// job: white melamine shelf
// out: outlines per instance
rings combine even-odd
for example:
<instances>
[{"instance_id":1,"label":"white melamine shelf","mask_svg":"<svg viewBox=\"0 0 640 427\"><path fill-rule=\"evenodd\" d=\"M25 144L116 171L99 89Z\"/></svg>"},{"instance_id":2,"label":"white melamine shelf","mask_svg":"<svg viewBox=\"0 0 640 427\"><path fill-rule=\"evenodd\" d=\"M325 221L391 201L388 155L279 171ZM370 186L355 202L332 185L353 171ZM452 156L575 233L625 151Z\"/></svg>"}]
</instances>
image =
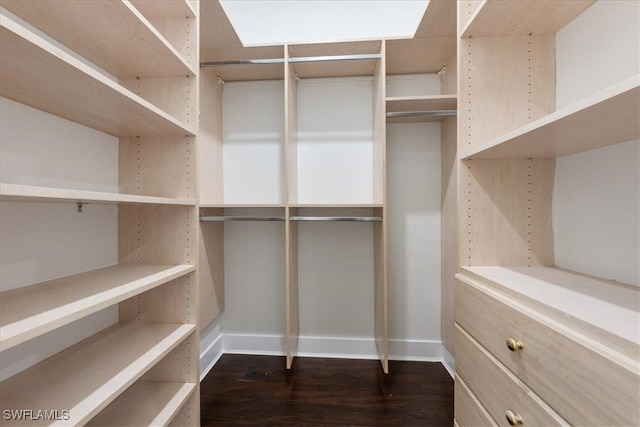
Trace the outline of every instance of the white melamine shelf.
<instances>
[{"instance_id":1,"label":"white melamine shelf","mask_svg":"<svg viewBox=\"0 0 640 427\"><path fill-rule=\"evenodd\" d=\"M549 1L531 0L506 1L500 0L485 0L480 3L467 24L463 28L461 35L462 38L539 34L554 34L592 5L596 0Z\"/></svg>"},{"instance_id":2,"label":"white melamine shelf","mask_svg":"<svg viewBox=\"0 0 640 427\"><path fill-rule=\"evenodd\" d=\"M194 271L195 265L179 265L175 266L159 265L119 264L0 293L0 347L2 351L134 296Z\"/></svg>"},{"instance_id":3,"label":"white melamine shelf","mask_svg":"<svg viewBox=\"0 0 640 427\"><path fill-rule=\"evenodd\" d=\"M195 200L143 196L106 192L101 192L45 187L0 183L0 200L5 201L28 202L61 202L105 204L151 204L174 205L195 206Z\"/></svg>"},{"instance_id":4,"label":"white melamine shelf","mask_svg":"<svg viewBox=\"0 0 640 427\"><path fill-rule=\"evenodd\" d=\"M127 1L35 1L7 0L2 3L3 7L48 35L57 41L119 79L183 76L196 76L196 71L154 27L136 7L143 7L143 11L165 9L167 13L178 12L158 3L168 3L178 5L181 12L173 18L184 18L185 9L189 9L184 2L134 2L135 6Z\"/></svg>"},{"instance_id":5,"label":"white melamine shelf","mask_svg":"<svg viewBox=\"0 0 640 427\"><path fill-rule=\"evenodd\" d=\"M0 17L1 28L0 37L3 41L0 45L0 95L69 120L118 137L153 136L195 136L195 130L138 96L83 62L73 57L3 14Z\"/></svg>"},{"instance_id":6,"label":"white melamine shelf","mask_svg":"<svg viewBox=\"0 0 640 427\"><path fill-rule=\"evenodd\" d=\"M156 324L135 322L117 324L87 339L0 383L0 405L2 410L11 409L47 409L70 410L70 419L64 424L83 425L113 401L139 378L185 339L196 329L196 325L188 324ZM24 420L14 424L33 426L50 424L49 421Z\"/></svg>"},{"instance_id":7,"label":"white melamine shelf","mask_svg":"<svg viewBox=\"0 0 640 427\"><path fill-rule=\"evenodd\" d=\"M552 267L512 267L490 266L461 267L462 274L472 277L508 292L512 297L526 300L528 304L533 304L539 310L566 323L570 323L577 329L597 336L604 340L613 343L619 348L625 350L628 355L637 355L640 348L640 288L607 280Z\"/></svg>"},{"instance_id":8,"label":"white melamine shelf","mask_svg":"<svg viewBox=\"0 0 640 427\"><path fill-rule=\"evenodd\" d=\"M463 153L464 159L511 158L554 158L640 138L640 76L637 75L626 80L504 135Z\"/></svg>"},{"instance_id":9,"label":"white melamine shelf","mask_svg":"<svg viewBox=\"0 0 640 427\"><path fill-rule=\"evenodd\" d=\"M457 110L457 95L432 95L430 96L420 96L390 97L386 98L386 113L412 113L431 112ZM404 117L387 117L387 123L425 122L438 121L442 120L444 116L427 116L418 114Z\"/></svg>"},{"instance_id":10,"label":"white melamine shelf","mask_svg":"<svg viewBox=\"0 0 640 427\"><path fill-rule=\"evenodd\" d=\"M184 383L149 381L139 380L87 424L92 427L105 426L133 427L142 426L167 426L194 392L197 385L193 383Z\"/></svg>"}]
</instances>

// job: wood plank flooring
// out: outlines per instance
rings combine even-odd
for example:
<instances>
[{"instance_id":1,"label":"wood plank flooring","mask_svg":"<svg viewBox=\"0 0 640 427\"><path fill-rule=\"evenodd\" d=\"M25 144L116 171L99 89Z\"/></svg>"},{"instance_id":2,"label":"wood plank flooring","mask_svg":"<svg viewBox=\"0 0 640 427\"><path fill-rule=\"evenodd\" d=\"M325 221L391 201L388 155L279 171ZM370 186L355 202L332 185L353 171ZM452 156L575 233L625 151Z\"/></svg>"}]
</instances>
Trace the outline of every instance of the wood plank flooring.
<instances>
[{"instance_id":1,"label":"wood plank flooring","mask_svg":"<svg viewBox=\"0 0 640 427\"><path fill-rule=\"evenodd\" d=\"M440 363L390 361L390 374L383 374L379 361L314 358L295 358L292 371L285 370L285 357L224 354L201 383L201 426L328 425L378 426L453 426L453 380Z\"/></svg>"}]
</instances>

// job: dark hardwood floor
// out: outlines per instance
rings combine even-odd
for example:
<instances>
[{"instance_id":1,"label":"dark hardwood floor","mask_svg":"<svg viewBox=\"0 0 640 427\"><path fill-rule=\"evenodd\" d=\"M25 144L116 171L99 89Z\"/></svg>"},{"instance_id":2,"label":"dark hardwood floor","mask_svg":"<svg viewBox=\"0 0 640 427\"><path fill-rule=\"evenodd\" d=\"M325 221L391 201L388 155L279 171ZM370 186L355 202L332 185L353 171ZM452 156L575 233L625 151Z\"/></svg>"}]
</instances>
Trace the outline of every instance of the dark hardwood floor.
<instances>
[{"instance_id":1,"label":"dark hardwood floor","mask_svg":"<svg viewBox=\"0 0 640 427\"><path fill-rule=\"evenodd\" d=\"M201 383L201 426L250 425L254 426L277 425L426 426L453 426L453 381L441 363L391 361L389 374L383 374L379 361L314 358L295 358L292 371L285 370L285 357L224 354Z\"/></svg>"}]
</instances>

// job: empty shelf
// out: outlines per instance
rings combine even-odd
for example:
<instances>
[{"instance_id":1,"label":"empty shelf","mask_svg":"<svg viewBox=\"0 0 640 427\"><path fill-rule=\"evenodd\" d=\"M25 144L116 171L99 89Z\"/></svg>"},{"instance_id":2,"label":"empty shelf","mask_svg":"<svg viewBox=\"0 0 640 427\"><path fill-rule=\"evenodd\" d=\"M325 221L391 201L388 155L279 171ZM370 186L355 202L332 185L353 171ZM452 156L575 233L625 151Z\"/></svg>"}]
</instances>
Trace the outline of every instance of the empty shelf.
<instances>
[{"instance_id":1,"label":"empty shelf","mask_svg":"<svg viewBox=\"0 0 640 427\"><path fill-rule=\"evenodd\" d=\"M103 426L135 427L140 426L167 426L196 389L197 383L182 383L147 381L139 380L87 424L92 427Z\"/></svg>"},{"instance_id":2,"label":"empty shelf","mask_svg":"<svg viewBox=\"0 0 640 427\"><path fill-rule=\"evenodd\" d=\"M483 0L462 31L461 37L482 37L539 34L554 34L593 4L595 0L550 1L528 0L510 1L490 0Z\"/></svg>"},{"instance_id":3,"label":"empty shelf","mask_svg":"<svg viewBox=\"0 0 640 427\"><path fill-rule=\"evenodd\" d=\"M285 218L281 216L219 216L201 216L199 221L206 222L216 222L239 221L285 221Z\"/></svg>"},{"instance_id":4,"label":"empty shelf","mask_svg":"<svg viewBox=\"0 0 640 427\"><path fill-rule=\"evenodd\" d=\"M157 265L120 264L0 293L0 349L5 350L33 338L93 313L194 271L195 267L191 265L179 265L175 266Z\"/></svg>"},{"instance_id":5,"label":"empty shelf","mask_svg":"<svg viewBox=\"0 0 640 427\"><path fill-rule=\"evenodd\" d=\"M150 204L181 205L192 206L196 204L193 200L143 196L115 193L56 188L1 183L0 186L0 200L5 201L32 202L63 202L84 203L107 204Z\"/></svg>"},{"instance_id":6,"label":"empty shelf","mask_svg":"<svg viewBox=\"0 0 640 427\"><path fill-rule=\"evenodd\" d=\"M117 324L83 341L0 383L0 405L2 410L31 409L46 409L69 410L70 418L67 423L73 425L84 425L186 338L197 328L193 324L155 324L136 322ZM27 419L14 424L33 426L50 424L45 420L36 421Z\"/></svg>"},{"instance_id":7,"label":"empty shelf","mask_svg":"<svg viewBox=\"0 0 640 427\"><path fill-rule=\"evenodd\" d=\"M195 13L191 6L187 0L183 0L161 1L163 2L144 0L129 0L148 20L165 20L185 18L190 19L195 18Z\"/></svg>"},{"instance_id":8,"label":"empty shelf","mask_svg":"<svg viewBox=\"0 0 640 427\"><path fill-rule=\"evenodd\" d=\"M144 78L196 75L194 70L169 43L136 8L141 6L144 12L152 14L159 9L164 9L168 12L174 12L164 5L160 8L152 2L134 2L135 8L129 1L35 1L7 0L2 3L3 7L28 22L54 39L119 79ZM181 8L182 13L172 19L183 18L188 7L185 3ZM161 2L179 5L181 2Z\"/></svg>"},{"instance_id":9,"label":"empty shelf","mask_svg":"<svg viewBox=\"0 0 640 427\"><path fill-rule=\"evenodd\" d=\"M640 138L640 76L637 75L622 82L566 107L493 140L474 148L463 154L463 158L481 159L486 158L553 158Z\"/></svg>"},{"instance_id":10,"label":"empty shelf","mask_svg":"<svg viewBox=\"0 0 640 427\"><path fill-rule=\"evenodd\" d=\"M181 122L147 101L127 90L114 81L2 14L0 18L1 25L0 36L2 40L0 47L0 95L69 120L118 137L153 136L195 136L195 130Z\"/></svg>"},{"instance_id":11,"label":"empty shelf","mask_svg":"<svg viewBox=\"0 0 640 427\"><path fill-rule=\"evenodd\" d=\"M382 217L377 216L373 217L367 216L291 216L289 221L300 222L363 222L382 222Z\"/></svg>"},{"instance_id":12,"label":"empty shelf","mask_svg":"<svg viewBox=\"0 0 640 427\"><path fill-rule=\"evenodd\" d=\"M390 97L386 99L387 123L394 123L417 122L437 121L442 120L443 116L456 115L457 103L457 95L433 95L430 96Z\"/></svg>"}]
</instances>

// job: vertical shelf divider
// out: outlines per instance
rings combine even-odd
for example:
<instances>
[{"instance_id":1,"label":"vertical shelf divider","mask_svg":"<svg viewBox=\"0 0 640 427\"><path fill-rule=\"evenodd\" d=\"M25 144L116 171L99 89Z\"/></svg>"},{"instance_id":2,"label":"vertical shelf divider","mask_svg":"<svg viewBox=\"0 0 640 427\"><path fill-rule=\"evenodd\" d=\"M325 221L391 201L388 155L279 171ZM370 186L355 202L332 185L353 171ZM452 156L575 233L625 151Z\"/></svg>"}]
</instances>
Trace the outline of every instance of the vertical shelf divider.
<instances>
[{"instance_id":1,"label":"vertical shelf divider","mask_svg":"<svg viewBox=\"0 0 640 427\"><path fill-rule=\"evenodd\" d=\"M297 223L290 221L289 217L297 215L297 209L290 206L297 202L297 78L292 64L289 63L289 46L284 46L285 67L284 71L285 79L284 85L285 95L285 157L286 195L285 223L286 270L285 275L286 337L285 349L287 369L291 369L297 348L299 333L298 288L298 227Z\"/></svg>"},{"instance_id":2,"label":"vertical shelf divider","mask_svg":"<svg viewBox=\"0 0 640 427\"><path fill-rule=\"evenodd\" d=\"M380 49L381 57L377 62L373 76L373 161L374 203L382 203L383 208L374 208L374 216L382 216L383 222L373 224L374 240L374 323L375 339L378 353L384 372L388 374L388 361L389 357L388 342L388 286L387 263L387 221L385 209L387 196L386 191L386 72L385 41L382 40Z\"/></svg>"}]
</instances>

